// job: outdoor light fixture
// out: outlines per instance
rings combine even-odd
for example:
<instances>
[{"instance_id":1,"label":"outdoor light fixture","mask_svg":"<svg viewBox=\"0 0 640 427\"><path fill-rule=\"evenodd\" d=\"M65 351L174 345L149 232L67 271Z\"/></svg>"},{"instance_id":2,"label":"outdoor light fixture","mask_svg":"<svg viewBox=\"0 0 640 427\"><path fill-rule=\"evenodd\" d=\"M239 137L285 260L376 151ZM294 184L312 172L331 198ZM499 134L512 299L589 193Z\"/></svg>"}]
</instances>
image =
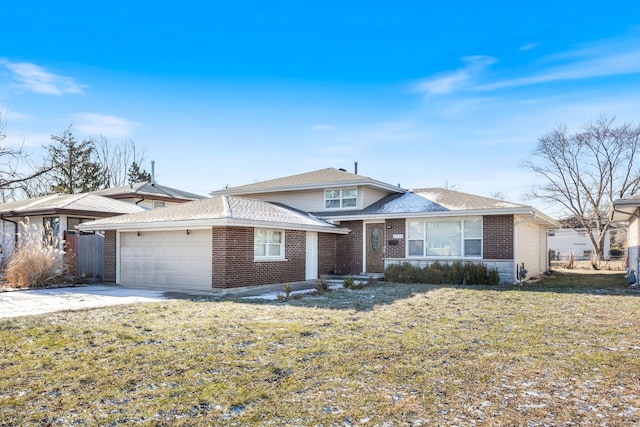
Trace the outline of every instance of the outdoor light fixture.
<instances>
[{"instance_id":1,"label":"outdoor light fixture","mask_svg":"<svg viewBox=\"0 0 640 427\"><path fill-rule=\"evenodd\" d=\"M188 234L189 236L190 232L187 228L186 233L187 236Z\"/></svg>"},{"instance_id":2,"label":"outdoor light fixture","mask_svg":"<svg viewBox=\"0 0 640 427\"><path fill-rule=\"evenodd\" d=\"M137 235L138 236L142 235L141 234L138 230Z\"/></svg>"}]
</instances>

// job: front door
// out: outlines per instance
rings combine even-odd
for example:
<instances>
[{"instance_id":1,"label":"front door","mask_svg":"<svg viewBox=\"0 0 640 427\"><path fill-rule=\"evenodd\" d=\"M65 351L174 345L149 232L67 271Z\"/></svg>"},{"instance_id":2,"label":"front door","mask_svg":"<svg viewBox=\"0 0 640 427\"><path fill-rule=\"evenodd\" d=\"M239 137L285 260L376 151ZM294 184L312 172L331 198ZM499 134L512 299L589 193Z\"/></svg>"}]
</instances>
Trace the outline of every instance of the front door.
<instances>
[{"instance_id":1,"label":"front door","mask_svg":"<svg viewBox=\"0 0 640 427\"><path fill-rule=\"evenodd\" d=\"M366 224L366 273L384 273L384 223L380 223L378 224Z\"/></svg>"}]
</instances>

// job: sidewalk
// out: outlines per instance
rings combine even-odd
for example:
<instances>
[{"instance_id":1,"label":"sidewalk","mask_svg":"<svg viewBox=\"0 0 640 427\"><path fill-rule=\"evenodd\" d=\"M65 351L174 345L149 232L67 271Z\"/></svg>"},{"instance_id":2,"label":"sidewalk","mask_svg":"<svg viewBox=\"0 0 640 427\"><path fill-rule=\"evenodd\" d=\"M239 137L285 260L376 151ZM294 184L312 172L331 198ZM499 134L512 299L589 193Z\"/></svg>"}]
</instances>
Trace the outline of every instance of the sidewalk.
<instances>
[{"instance_id":1,"label":"sidewalk","mask_svg":"<svg viewBox=\"0 0 640 427\"><path fill-rule=\"evenodd\" d=\"M77 310L123 304L167 300L163 291L154 290L122 288L117 286L101 285L84 286L49 289L27 290L19 290L4 292L0 292L0 319L14 317L47 313L66 310Z\"/></svg>"}]
</instances>

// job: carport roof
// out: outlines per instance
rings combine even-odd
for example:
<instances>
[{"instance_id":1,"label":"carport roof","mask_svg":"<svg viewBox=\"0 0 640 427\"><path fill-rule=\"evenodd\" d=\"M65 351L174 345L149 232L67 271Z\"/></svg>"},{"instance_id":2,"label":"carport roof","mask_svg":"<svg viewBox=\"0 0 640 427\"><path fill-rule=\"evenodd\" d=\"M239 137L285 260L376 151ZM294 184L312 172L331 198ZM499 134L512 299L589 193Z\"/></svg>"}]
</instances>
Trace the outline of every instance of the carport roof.
<instances>
[{"instance_id":1,"label":"carport roof","mask_svg":"<svg viewBox=\"0 0 640 427\"><path fill-rule=\"evenodd\" d=\"M89 193L83 193L79 194L55 194L11 202L0 205L0 216L5 217L20 217L36 215L70 214L105 215L103 214L115 215L142 212L144 209L136 205Z\"/></svg>"},{"instance_id":2,"label":"carport roof","mask_svg":"<svg viewBox=\"0 0 640 427\"><path fill-rule=\"evenodd\" d=\"M613 201L610 210L610 218L615 222L622 222L629 221L634 216L636 212L640 207L640 194L636 194L634 195L625 197Z\"/></svg>"},{"instance_id":3,"label":"carport roof","mask_svg":"<svg viewBox=\"0 0 640 427\"><path fill-rule=\"evenodd\" d=\"M343 234L349 233L347 229L337 227L310 214L279 204L233 196L218 195L213 197L144 212L103 219L84 223L78 227L81 231L104 230L170 229L191 227L190 228L214 226L240 226L263 227L307 230Z\"/></svg>"}]
</instances>

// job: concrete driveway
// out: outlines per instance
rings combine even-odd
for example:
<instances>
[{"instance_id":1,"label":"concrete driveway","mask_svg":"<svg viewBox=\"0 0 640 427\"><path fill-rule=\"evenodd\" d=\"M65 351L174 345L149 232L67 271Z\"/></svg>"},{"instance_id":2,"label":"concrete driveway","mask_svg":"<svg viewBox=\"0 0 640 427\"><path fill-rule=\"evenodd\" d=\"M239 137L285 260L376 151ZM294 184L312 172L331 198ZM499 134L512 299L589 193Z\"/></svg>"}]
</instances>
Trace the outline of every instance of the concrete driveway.
<instances>
[{"instance_id":1,"label":"concrete driveway","mask_svg":"<svg viewBox=\"0 0 640 427\"><path fill-rule=\"evenodd\" d=\"M23 290L0 292L0 318L6 318L47 313L66 310L76 310L101 307L113 305L159 301L167 299L163 291L140 289L130 289L106 285L85 286L51 289Z\"/></svg>"}]
</instances>

